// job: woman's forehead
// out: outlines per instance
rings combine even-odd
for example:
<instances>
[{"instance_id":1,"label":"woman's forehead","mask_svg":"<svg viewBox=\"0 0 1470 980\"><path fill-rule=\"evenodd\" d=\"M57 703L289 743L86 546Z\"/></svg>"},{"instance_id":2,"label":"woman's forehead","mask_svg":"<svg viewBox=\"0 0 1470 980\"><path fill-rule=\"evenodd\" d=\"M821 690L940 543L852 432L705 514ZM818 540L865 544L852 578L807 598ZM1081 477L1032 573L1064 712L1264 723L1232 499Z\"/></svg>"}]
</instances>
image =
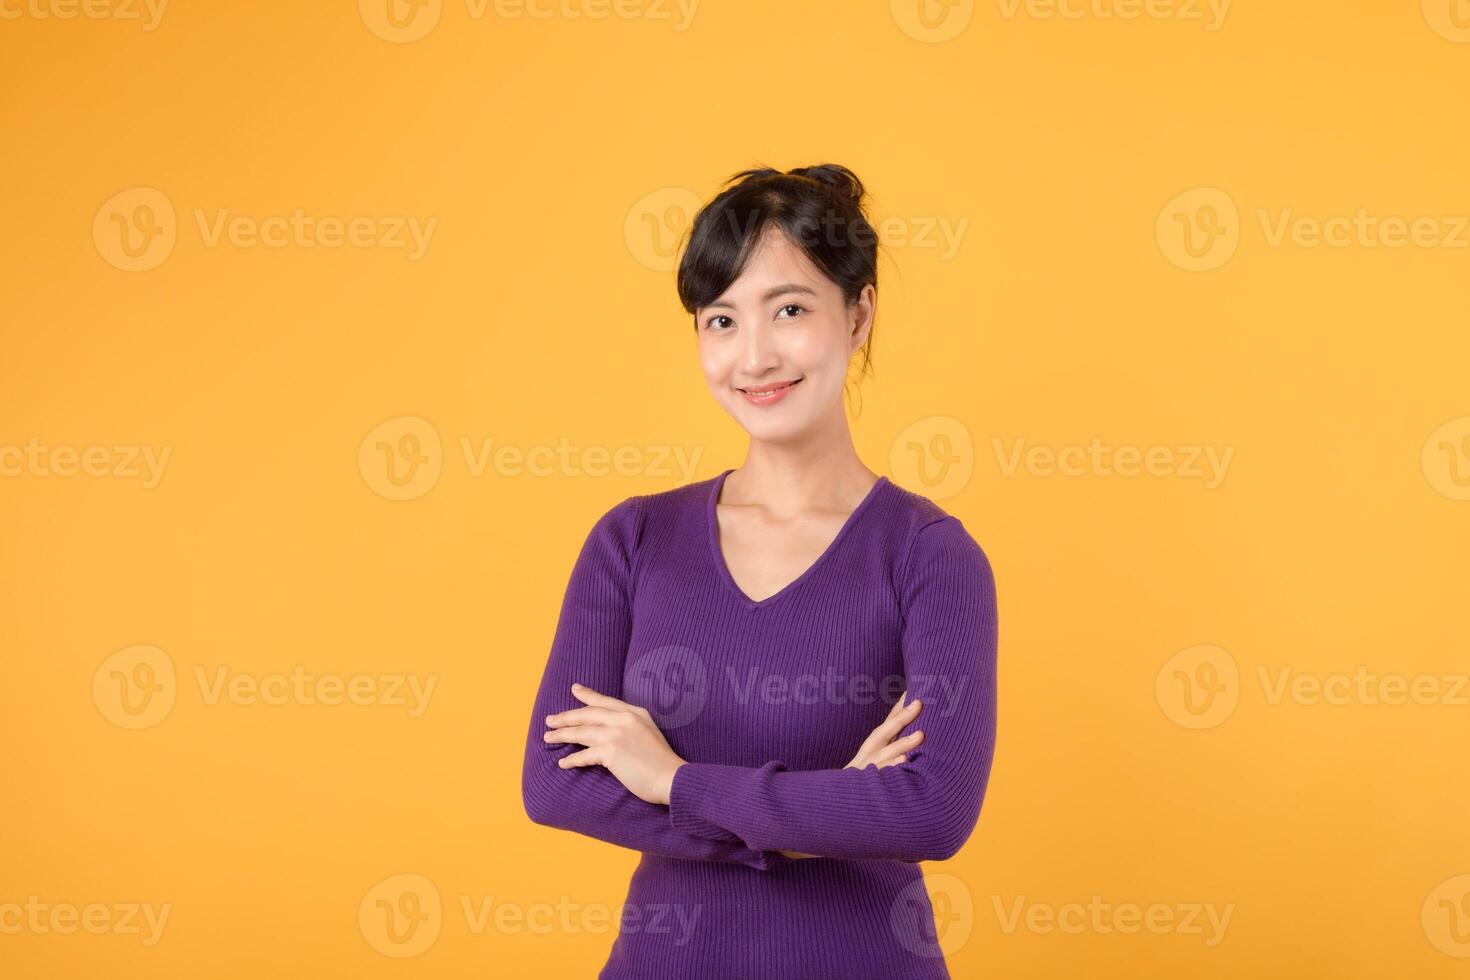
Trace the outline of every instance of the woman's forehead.
<instances>
[{"instance_id":1,"label":"woman's forehead","mask_svg":"<svg viewBox=\"0 0 1470 980\"><path fill-rule=\"evenodd\" d=\"M797 243L793 241L773 225L761 237L745 266L721 299L727 299L736 294L760 292L773 283L795 283L819 292L826 286L837 287L825 279Z\"/></svg>"}]
</instances>

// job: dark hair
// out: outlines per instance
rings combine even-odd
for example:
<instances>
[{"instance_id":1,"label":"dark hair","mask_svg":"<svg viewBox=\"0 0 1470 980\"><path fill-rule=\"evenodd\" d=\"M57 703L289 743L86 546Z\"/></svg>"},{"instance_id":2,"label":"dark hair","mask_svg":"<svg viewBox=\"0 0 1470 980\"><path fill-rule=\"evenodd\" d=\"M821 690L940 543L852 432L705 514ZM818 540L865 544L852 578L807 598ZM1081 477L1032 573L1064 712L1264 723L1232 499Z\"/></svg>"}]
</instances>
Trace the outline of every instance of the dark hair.
<instances>
[{"instance_id":1,"label":"dark hair","mask_svg":"<svg viewBox=\"0 0 1470 980\"><path fill-rule=\"evenodd\" d=\"M727 179L725 189L703 207L695 217L677 273L677 290L684 309L691 314L719 298L742 272L768 224L773 224L798 246L822 273L839 286L848 305L856 301L867 284L877 288L877 235L864 214L865 187L852 171L838 164L822 164L784 172L770 168L747 169ZM871 366L872 327L862 349L864 373Z\"/></svg>"}]
</instances>

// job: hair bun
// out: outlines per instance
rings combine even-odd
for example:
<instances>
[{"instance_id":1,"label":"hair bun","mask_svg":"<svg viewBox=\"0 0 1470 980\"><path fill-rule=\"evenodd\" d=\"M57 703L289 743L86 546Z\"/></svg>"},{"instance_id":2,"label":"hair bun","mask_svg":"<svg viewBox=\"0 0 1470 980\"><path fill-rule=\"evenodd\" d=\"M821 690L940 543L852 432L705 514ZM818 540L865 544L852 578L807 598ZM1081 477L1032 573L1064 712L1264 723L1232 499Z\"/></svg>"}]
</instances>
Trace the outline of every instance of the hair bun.
<instances>
[{"instance_id":1,"label":"hair bun","mask_svg":"<svg viewBox=\"0 0 1470 980\"><path fill-rule=\"evenodd\" d=\"M837 196L851 202L856 208L861 206L865 193L864 186L856 174L842 165L829 163L793 169L789 173L793 175L808 177L830 187Z\"/></svg>"}]
</instances>

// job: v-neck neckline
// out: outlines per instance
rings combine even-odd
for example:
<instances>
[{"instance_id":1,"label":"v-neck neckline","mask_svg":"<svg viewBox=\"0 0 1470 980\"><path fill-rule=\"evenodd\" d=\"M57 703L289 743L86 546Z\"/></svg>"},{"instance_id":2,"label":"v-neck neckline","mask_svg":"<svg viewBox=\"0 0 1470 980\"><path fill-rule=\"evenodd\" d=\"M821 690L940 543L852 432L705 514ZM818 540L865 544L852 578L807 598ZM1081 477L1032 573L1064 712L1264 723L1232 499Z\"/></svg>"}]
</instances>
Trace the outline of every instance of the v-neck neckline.
<instances>
[{"instance_id":1,"label":"v-neck neckline","mask_svg":"<svg viewBox=\"0 0 1470 980\"><path fill-rule=\"evenodd\" d=\"M765 608L793 591L814 574L838 547L861 515L877 497L882 488L890 482L886 475L880 475L865 496L848 516L833 539L815 560L795 578L770 596L757 600L746 594L735 581L726 562L720 541L717 506L726 477L733 471L733 467L727 469L714 478L706 503L707 540L719 577L742 604L751 610Z\"/></svg>"}]
</instances>

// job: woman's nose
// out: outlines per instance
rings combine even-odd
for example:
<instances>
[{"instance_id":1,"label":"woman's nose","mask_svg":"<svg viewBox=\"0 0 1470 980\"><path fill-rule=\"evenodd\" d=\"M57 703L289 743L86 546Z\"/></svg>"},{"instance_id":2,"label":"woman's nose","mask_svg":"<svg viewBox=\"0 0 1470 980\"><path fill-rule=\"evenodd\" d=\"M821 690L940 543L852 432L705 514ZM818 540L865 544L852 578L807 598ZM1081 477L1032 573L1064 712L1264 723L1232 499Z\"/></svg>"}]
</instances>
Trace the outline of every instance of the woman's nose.
<instances>
[{"instance_id":1,"label":"woman's nose","mask_svg":"<svg viewBox=\"0 0 1470 980\"><path fill-rule=\"evenodd\" d=\"M755 373L769 365L774 358L775 352L774 338L768 325L758 325L746 331L743 341L743 366L747 372Z\"/></svg>"}]
</instances>

